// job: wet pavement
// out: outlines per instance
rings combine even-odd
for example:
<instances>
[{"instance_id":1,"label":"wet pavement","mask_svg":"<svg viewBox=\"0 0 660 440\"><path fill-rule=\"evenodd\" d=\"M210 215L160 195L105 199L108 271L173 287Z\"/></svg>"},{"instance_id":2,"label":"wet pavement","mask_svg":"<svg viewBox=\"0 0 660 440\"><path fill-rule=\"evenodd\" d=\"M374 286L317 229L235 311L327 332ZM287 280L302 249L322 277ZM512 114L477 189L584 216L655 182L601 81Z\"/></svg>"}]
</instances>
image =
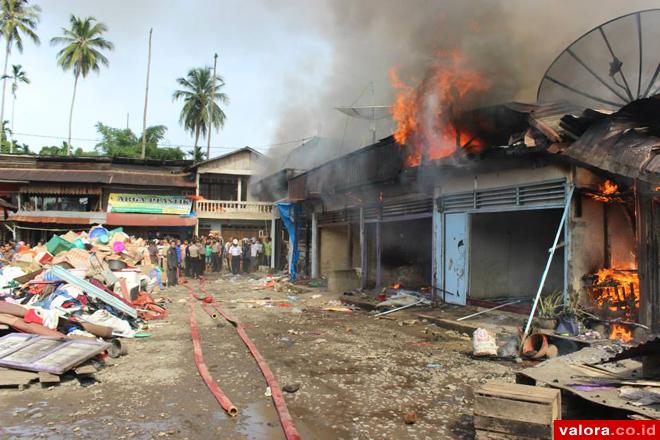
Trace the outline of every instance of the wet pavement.
<instances>
[{"instance_id":1,"label":"wet pavement","mask_svg":"<svg viewBox=\"0 0 660 440\"><path fill-rule=\"evenodd\" d=\"M432 341L423 330L431 324L418 321L409 326L411 315L396 313L398 320L379 320L360 310L351 313L323 311L324 307L336 305L336 296L314 288L296 292L277 292L262 287L263 281L247 277L209 279L206 286L224 310L242 321L246 330L282 385L300 385L299 391L284 397L302 439L416 439L473 438L471 414L471 387L492 378L512 382L516 364L472 359L469 338L454 332L435 329ZM284 439L271 397L266 396L266 384L259 368L231 325L222 319L211 319L197 303L195 307L205 361L218 385L239 409L239 415L232 419L224 413L199 377L193 359L189 325L188 290L178 287L163 292L172 299L167 320L150 322L151 338L127 340L129 354L119 359L108 359L107 366L96 374L98 382L85 388L74 378L64 379L61 384L46 388L35 382L27 390L0 389L0 438L5 439L230 439ZM403 414L415 411L417 423L405 425ZM291 301L270 304L256 301L265 298Z\"/></svg>"}]
</instances>

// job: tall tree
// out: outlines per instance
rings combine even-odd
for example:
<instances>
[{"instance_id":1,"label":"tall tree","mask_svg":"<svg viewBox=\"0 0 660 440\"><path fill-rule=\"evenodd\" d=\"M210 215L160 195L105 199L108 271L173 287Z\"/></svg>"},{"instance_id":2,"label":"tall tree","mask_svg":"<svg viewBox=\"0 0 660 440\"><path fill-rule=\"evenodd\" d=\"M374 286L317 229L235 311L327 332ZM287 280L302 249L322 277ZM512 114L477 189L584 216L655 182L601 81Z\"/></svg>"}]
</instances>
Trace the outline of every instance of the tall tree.
<instances>
[{"instance_id":1,"label":"tall tree","mask_svg":"<svg viewBox=\"0 0 660 440\"><path fill-rule=\"evenodd\" d=\"M177 78L177 84L182 88L173 92L173 100L183 100L183 107L180 114L180 122L184 129L194 135L195 139L194 147L197 148L200 136L205 137L211 126L218 129L225 125L226 115L218 103L229 104L229 98L225 93L218 91L226 84L221 76L216 76L214 81L213 75L209 67L191 69L185 77Z\"/></svg>"},{"instance_id":2,"label":"tall tree","mask_svg":"<svg viewBox=\"0 0 660 440\"><path fill-rule=\"evenodd\" d=\"M20 52L23 53L23 38L27 37L32 40L35 44L39 44L40 40L35 30L39 21L40 7L36 5L30 5L27 0L0 0L0 31L5 41L5 57L3 73L2 95L0 106L0 121L5 121L4 117L5 103L8 63L11 52L14 47Z\"/></svg>"},{"instance_id":3,"label":"tall tree","mask_svg":"<svg viewBox=\"0 0 660 440\"><path fill-rule=\"evenodd\" d=\"M4 80L8 79L12 80L11 92L13 97L12 102L11 125L10 124L12 135L14 131L15 110L16 94L18 89L19 83L30 84L30 81L26 74L25 70L23 70L21 65L12 65L12 71L11 75L4 75L0 78Z\"/></svg>"},{"instance_id":4,"label":"tall tree","mask_svg":"<svg viewBox=\"0 0 660 440\"><path fill-rule=\"evenodd\" d=\"M64 45L57 55L57 64L65 71L73 70L74 78L74 84L69 117L68 146L71 146L72 118L78 81L81 75L84 79L92 71L99 73L101 65L108 66L109 62L107 58L101 51L114 49L114 44L102 37L109 30L105 24L92 17L79 18L71 14L70 21L70 28L62 28L63 36L51 38L51 45Z\"/></svg>"},{"instance_id":5,"label":"tall tree","mask_svg":"<svg viewBox=\"0 0 660 440\"><path fill-rule=\"evenodd\" d=\"M184 152L178 148L166 147L158 147L158 145L164 138L168 127L160 125L146 127L145 131L139 136L128 128L114 128L98 122L95 127L101 138L100 142L95 147L97 153L107 156L114 157L140 158L142 151L142 144L141 139L145 139L145 157L149 159L180 160L184 158Z\"/></svg>"}]
</instances>

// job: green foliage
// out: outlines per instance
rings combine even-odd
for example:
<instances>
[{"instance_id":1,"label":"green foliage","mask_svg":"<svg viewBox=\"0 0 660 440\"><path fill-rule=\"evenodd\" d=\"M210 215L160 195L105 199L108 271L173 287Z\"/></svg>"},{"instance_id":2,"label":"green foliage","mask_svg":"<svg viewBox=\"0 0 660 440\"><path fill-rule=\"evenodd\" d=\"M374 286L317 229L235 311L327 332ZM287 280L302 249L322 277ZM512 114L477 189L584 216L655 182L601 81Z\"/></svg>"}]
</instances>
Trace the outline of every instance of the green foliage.
<instances>
[{"instance_id":1,"label":"green foliage","mask_svg":"<svg viewBox=\"0 0 660 440\"><path fill-rule=\"evenodd\" d=\"M205 160L206 156L206 154L202 149L202 147L198 146L196 146L186 154L190 156L194 163L200 162Z\"/></svg>"},{"instance_id":2,"label":"green foliage","mask_svg":"<svg viewBox=\"0 0 660 440\"><path fill-rule=\"evenodd\" d=\"M44 156L65 156L69 155L70 146L68 145L66 141L63 141L61 146L45 146L40 149L39 155ZM81 148L78 148L74 151L72 151L72 155L82 157L91 157L98 156L98 153L95 151L86 151Z\"/></svg>"},{"instance_id":3,"label":"green foliage","mask_svg":"<svg viewBox=\"0 0 660 440\"><path fill-rule=\"evenodd\" d=\"M20 144L14 140L10 141L5 139L5 140L0 141L0 153L5 154L32 154L27 144Z\"/></svg>"},{"instance_id":4,"label":"green foliage","mask_svg":"<svg viewBox=\"0 0 660 440\"><path fill-rule=\"evenodd\" d=\"M17 93L19 83L30 84L30 80L27 76L26 72L22 69L22 65L12 65L12 73L8 75L1 75L0 79L10 79L12 82L12 94L16 99L16 91Z\"/></svg>"},{"instance_id":5,"label":"green foliage","mask_svg":"<svg viewBox=\"0 0 660 440\"><path fill-rule=\"evenodd\" d=\"M76 78L80 76L86 77L90 71L100 72L100 65L109 66L108 58L100 51L115 49L112 43L101 36L109 30L104 23L99 22L93 17L79 18L71 14L69 21L70 28L62 28L62 36L51 38L51 45L61 45L65 46L57 53L57 64L65 71L72 70Z\"/></svg>"},{"instance_id":6,"label":"green foliage","mask_svg":"<svg viewBox=\"0 0 660 440\"><path fill-rule=\"evenodd\" d=\"M140 158L142 146L141 141L142 137L135 134L129 128L113 128L98 122L96 126L98 132L101 136L102 140L96 145L95 149L99 154L112 157ZM179 160L184 159L184 153L180 148L162 147L158 147L158 143L162 141L167 130L166 126L160 125L147 127L145 131L146 148L145 155L147 159L174 160Z\"/></svg>"},{"instance_id":7,"label":"green foliage","mask_svg":"<svg viewBox=\"0 0 660 440\"><path fill-rule=\"evenodd\" d=\"M553 291L545 296L541 297L538 304L539 310L539 316L545 318L556 318L562 310L563 300L563 293L560 291Z\"/></svg>"},{"instance_id":8,"label":"green foliage","mask_svg":"<svg viewBox=\"0 0 660 440\"><path fill-rule=\"evenodd\" d=\"M181 77L176 80L181 89L177 90L173 93L173 100L183 100L183 107L180 114L180 124L195 137L195 145L197 147L200 135L206 137L210 119L213 125L216 130L224 126L226 115L217 102L228 105L229 99L225 93L218 91L226 84L221 76L216 76L214 81L212 70L208 67L191 69L185 78Z\"/></svg>"},{"instance_id":9,"label":"green foliage","mask_svg":"<svg viewBox=\"0 0 660 440\"><path fill-rule=\"evenodd\" d=\"M11 52L11 48L15 46L19 52L23 52L23 39L25 35L32 40L35 44L39 44L40 40L35 30L39 21L40 6L34 5L29 5L28 0L0 0L0 30L7 43L7 52Z\"/></svg>"}]
</instances>

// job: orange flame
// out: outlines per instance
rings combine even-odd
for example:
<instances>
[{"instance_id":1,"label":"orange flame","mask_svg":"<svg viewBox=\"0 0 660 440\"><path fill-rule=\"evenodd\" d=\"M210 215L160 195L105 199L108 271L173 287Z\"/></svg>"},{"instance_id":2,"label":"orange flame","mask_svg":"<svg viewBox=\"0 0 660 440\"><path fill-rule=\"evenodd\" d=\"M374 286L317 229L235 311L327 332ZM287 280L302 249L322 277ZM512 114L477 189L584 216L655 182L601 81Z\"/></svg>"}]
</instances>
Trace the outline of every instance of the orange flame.
<instances>
[{"instance_id":1,"label":"orange flame","mask_svg":"<svg viewBox=\"0 0 660 440\"><path fill-rule=\"evenodd\" d=\"M412 87L401 80L395 68L390 70L390 81L397 94L391 112L397 125L394 136L397 143L407 146L405 162L406 166L411 167L420 165L424 156L430 160L436 160L452 155L459 147L473 151L482 149L484 144L468 133L461 131L453 124L452 119L463 110L464 102L484 92L491 86L481 77L479 72L469 67L459 51L454 50L449 52L441 52L424 81L416 87Z\"/></svg>"},{"instance_id":2,"label":"orange flame","mask_svg":"<svg viewBox=\"0 0 660 440\"><path fill-rule=\"evenodd\" d=\"M394 283L396 284L392 284L390 287L394 289L399 289L401 288L401 284L399 283Z\"/></svg>"},{"instance_id":3,"label":"orange flame","mask_svg":"<svg viewBox=\"0 0 660 440\"><path fill-rule=\"evenodd\" d=\"M604 203L613 202L623 202L622 198L614 196L620 191L618 185L611 180L607 179L597 186L597 193L587 193L586 195L594 200Z\"/></svg>"},{"instance_id":4,"label":"orange flame","mask_svg":"<svg viewBox=\"0 0 660 440\"><path fill-rule=\"evenodd\" d=\"M623 325L617 324L611 324L610 329L610 334L609 338L613 340L617 339L623 342L630 342L633 338L633 334L631 330L627 327Z\"/></svg>"},{"instance_id":5,"label":"orange flame","mask_svg":"<svg viewBox=\"0 0 660 440\"><path fill-rule=\"evenodd\" d=\"M639 305L640 298L639 285L639 277L637 273L638 272L607 268L603 268L596 273L594 283L596 290L598 296L594 298L597 305L602 309L607 308L612 312L620 311L626 319L633 320ZM632 340L633 336L632 332L627 326L616 324L612 324L610 328L610 339L618 339L625 342Z\"/></svg>"},{"instance_id":6,"label":"orange flame","mask_svg":"<svg viewBox=\"0 0 660 440\"><path fill-rule=\"evenodd\" d=\"M603 183L599 185L598 189L602 194L607 195L611 195L617 193L619 189L617 184L612 181L608 179L603 182Z\"/></svg>"}]
</instances>

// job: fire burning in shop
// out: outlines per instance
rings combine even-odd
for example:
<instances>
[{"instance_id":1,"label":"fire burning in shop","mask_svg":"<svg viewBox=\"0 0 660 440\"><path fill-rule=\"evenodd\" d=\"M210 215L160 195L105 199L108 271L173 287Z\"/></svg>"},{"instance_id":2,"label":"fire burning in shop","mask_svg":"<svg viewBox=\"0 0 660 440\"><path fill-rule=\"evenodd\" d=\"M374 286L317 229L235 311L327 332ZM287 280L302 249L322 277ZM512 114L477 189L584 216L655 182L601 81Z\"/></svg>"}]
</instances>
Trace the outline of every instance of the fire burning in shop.
<instances>
[{"instance_id":1,"label":"fire burning in shop","mask_svg":"<svg viewBox=\"0 0 660 440\"><path fill-rule=\"evenodd\" d=\"M629 263L611 261L611 263L606 262L606 266L591 275L593 282L589 288L592 300L600 316L609 321L616 320L627 322L637 322L639 318L640 292L640 285L636 265L631 269ZM589 198L605 204L625 204L621 190L615 182L608 179L598 185L596 192L586 194ZM610 323L610 339L617 339L627 342L633 339L633 334L629 325Z\"/></svg>"},{"instance_id":2,"label":"fire burning in shop","mask_svg":"<svg viewBox=\"0 0 660 440\"><path fill-rule=\"evenodd\" d=\"M427 77L416 88L401 80L396 68L390 69L390 78L392 85L397 92L391 111L397 126L394 135L395 141L406 148L405 166L410 167L418 166L425 160L431 161L446 157L461 149L467 152L477 152L484 148L483 142L469 132L455 124L455 117L480 95L490 89L490 84L478 71L471 67L459 50L439 53Z\"/></svg>"}]
</instances>

